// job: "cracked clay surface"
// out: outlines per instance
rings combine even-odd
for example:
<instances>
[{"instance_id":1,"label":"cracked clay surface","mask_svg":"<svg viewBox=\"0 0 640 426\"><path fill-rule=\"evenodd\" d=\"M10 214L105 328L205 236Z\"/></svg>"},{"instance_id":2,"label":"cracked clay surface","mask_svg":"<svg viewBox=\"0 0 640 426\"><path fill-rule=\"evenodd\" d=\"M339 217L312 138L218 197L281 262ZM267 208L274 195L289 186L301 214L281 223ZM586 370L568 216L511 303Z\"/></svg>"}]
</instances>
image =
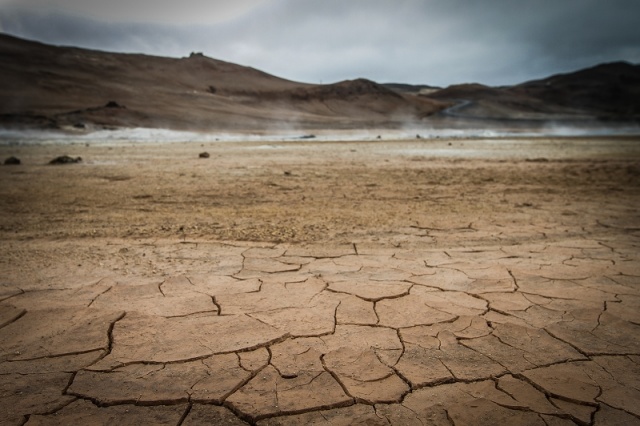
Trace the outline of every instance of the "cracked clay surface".
<instances>
[{"instance_id":1,"label":"cracked clay surface","mask_svg":"<svg viewBox=\"0 0 640 426\"><path fill-rule=\"evenodd\" d=\"M293 189L280 193L297 198L302 191L326 204L327 215L309 216L306 235L255 238L296 224L278 209L268 221L260 210L254 227L238 217L233 235L250 237L222 241L220 234L170 235L154 230L168 214L151 213L144 232L127 237L132 218L109 213L91 219L76 212L79 222L60 222L56 235L38 237L40 203L23 201L27 224L17 226L5 206L0 229L4 247L0 260L0 425L114 424L205 425L288 425L311 424L352 425L640 425L640 192L636 160L613 158L588 169L591 159L572 162L459 162L378 154L374 149L361 154L369 163L355 163L350 151L367 147L353 144L333 158L304 156L299 146L249 154L237 147L219 148L227 179L235 176L237 187L262 180L265 170L291 168L293 172L274 179L288 179L307 172L308 179L287 184ZM419 169L467 180L473 201L445 200L432 213L415 199L409 181L395 180L400 172L416 179ZM355 169L376 185L353 188L355 201L378 200L379 211L365 211L356 203L349 214L353 221L316 234L317 230L346 214L344 205L330 200L358 183L351 182L338 189L329 175ZM86 165L92 172L80 171L79 187L102 186L96 174L127 173L135 182L136 166ZM17 185L28 176L61 184L59 169L27 168L25 174L2 173ZM161 162L164 151L181 147L149 147L149 156L173 174L180 166ZM458 197L462 187L457 181L434 190L440 197ZM158 176L158 188L145 188L151 201L172 188ZM486 190L486 203L496 203L499 211L476 205L479 190ZM523 173L549 180L536 186L521 180ZM89 224L107 235L77 235ZM493 174L498 182L472 182ZM115 160L120 157L106 151L93 152ZM380 221L359 222L367 213ZM87 197L84 209L99 209ZM539 207L521 207L526 199ZM466 177L459 169L480 174Z\"/></svg>"}]
</instances>

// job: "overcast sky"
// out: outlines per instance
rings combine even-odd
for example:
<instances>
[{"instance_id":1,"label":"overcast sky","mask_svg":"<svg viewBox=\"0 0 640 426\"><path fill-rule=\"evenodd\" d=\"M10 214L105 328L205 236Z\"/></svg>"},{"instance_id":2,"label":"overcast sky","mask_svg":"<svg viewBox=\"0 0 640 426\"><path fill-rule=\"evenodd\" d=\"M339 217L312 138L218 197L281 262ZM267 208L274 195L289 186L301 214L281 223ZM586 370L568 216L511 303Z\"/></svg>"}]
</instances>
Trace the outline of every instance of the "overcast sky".
<instances>
[{"instance_id":1,"label":"overcast sky","mask_svg":"<svg viewBox=\"0 0 640 426\"><path fill-rule=\"evenodd\" d=\"M617 60L640 63L640 0L212 0L0 0L0 31L53 44L73 45L111 51L132 52L178 57L197 51L211 57L254 67L281 77L311 83L326 83L362 77L381 82L400 82L443 86L467 82L478 82L491 85L506 85Z\"/></svg>"}]
</instances>

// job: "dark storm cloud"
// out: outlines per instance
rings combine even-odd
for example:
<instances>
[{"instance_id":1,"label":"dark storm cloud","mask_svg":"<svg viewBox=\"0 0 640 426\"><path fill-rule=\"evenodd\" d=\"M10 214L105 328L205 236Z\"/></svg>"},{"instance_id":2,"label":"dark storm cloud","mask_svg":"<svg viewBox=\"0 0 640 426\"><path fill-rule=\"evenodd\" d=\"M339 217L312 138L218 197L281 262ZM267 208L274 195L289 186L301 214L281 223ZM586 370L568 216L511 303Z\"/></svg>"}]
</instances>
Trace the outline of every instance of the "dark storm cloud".
<instances>
[{"instance_id":1,"label":"dark storm cloud","mask_svg":"<svg viewBox=\"0 0 640 426\"><path fill-rule=\"evenodd\" d=\"M107 23L90 19L56 13L49 14L27 11L17 11L9 15L0 11L0 27L4 32L57 45L71 45L109 50L136 52L157 49L158 45L167 45L167 43L178 42L174 34L167 34L165 26L152 24L140 25L125 23ZM130 49L125 48L130 45Z\"/></svg>"},{"instance_id":2,"label":"dark storm cloud","mask_svg":"<svg viewBox=\"0 0 640 426\"><path fill-rule=\"evenodd\" d=\"M171 14L144 15L145 7L160 8L157 2L138 0L125 19L99 20L99 13L91 14L91 18L62 9L51 11L20 7L16 2L0 11L0 28L9 33L59 44L70 44L102 49L176 56L185 56L191 51L201 51L210 56L255 67L286 78L311 82L330 82L349 78L364 77L383 82L396 81L442 85L473 81L496 85L510 84L615 60L640 61L640 2L633 0L611 0L607 2L592 0L494 0L485 2L466 0L246 0L242 8L227 14L222 1L212 2L189 0L189 13L175 16L173 26ZM211 22L202 17L206 13L212 14ZM198 3L203 7L198 15Z\"/></svg>"}]
</instances>

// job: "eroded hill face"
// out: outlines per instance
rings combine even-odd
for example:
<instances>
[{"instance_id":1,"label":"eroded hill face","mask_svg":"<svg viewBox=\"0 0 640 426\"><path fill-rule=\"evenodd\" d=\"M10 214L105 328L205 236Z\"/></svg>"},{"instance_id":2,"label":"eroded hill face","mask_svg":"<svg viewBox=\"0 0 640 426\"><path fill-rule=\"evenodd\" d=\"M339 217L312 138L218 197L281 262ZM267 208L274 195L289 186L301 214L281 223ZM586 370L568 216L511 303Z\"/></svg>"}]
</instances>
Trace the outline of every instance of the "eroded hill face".
<instances>
[{"instance_id":1,"label":"eroded hill face","mask_svg":"<svg viewBox=\"0 0 640 426\"><path fill-rule=\"evenodd\" d=\"M168 58L136 54L123 54L47 45L0 34L0 127L86 131L132 127L251 132L291 130L429 127L442 128L498 128L502 127L537 128L548 122L567 122L592 125L598 121L640 123L640 66L621 62L602 65L572 73L557 75L508 87L490 87L477 84L461 84L442 89L432 87L395 84L382 85L365 79L350 80L324 85L306 84L282 79L255 69L209 58L197 52L183 58Z\"/></svg>"},{"instance_id":2,"label":"eroded hill face","mask_svg":"<svg viewBox=\"0 0 640 426\"><path fill-rule=\"evenodd\" d=\"M593 112L604 118L640 118L640 66L622 62L614 63L604 64L572 73L553 76L545 79L524 83L509 89L512 93L525 94L551 104L579 109Z\"/></svg>"},{"instance_id":3,"label":"eroded hill face","mask_svg":"<svg viewBox=\"0 0 640 426\"><path fill-rule=\"evenodd\" d=\"M0 93L0 124L10 127L65 128L85 129L119 127L155 127L204 130L250 130L276 128L346 128L373 125L387 127L400 126L406 120L420 119L444 108L447 104L439 101L400 95L376 83L362 79L327 85L312 85L285 80L251 68L209 58L196 52L185 58L167 58L135 54L120 54L65 47L56 47L0 35L0 78L2 82Z\"/></svg>"},{"instance_id":4,"label":"eroded hill face","mask_svg":"<svg viewBox=\"0 0 640 426\"><path fill-rule=\"evenodd\" d=\"M571 73L557 75L508 87L490 87L477 84L465 84L451 86L428 95L430 99L462 102L462 106L453 111L448 115L463 118L550 120L556 119L573 120L588 120L592 119L626 121L639 121L640 114L640 66L622 62L617 62L597 66Z\"/></svg>"}]
</instances>

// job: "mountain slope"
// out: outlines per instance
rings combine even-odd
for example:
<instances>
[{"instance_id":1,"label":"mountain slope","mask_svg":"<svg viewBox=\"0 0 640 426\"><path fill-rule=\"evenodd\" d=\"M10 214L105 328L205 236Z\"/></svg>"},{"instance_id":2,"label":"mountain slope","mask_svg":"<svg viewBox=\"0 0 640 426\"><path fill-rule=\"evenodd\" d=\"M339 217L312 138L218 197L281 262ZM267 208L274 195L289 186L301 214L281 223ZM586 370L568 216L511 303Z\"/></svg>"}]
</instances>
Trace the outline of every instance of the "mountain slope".
<instances>
[{"instance_id":1,"label":"mountain slope","mask_svg":"<svg viewBox=\"0 0 640 426\"><path fill-rule=\"evenodd\" d=\"M427 95L430 99L444 101L459 102L459 106L446 111L442 114L460 118L497 119L556 120L560 119L579 120L591 120L595 118L605 120L635 121L640 119L640 66L621 62L600 65L575 72L557 75L508 87L489 87L476 84L454 85Z\"/></svg>"},{"instance_id":2,"label":"mountain slope","mask_svg":"<svg viewBox=\"0 0 640 426\"><path fill-rule=\"evenodd\" d=\"M376 83L365 80L346 81L330 85L312 85L285 80L251 68L216 60L194 52L187 58L167 58L137 54L112 53L69 47L55 47L0 34L0 126L13 127L82 128L86 129L120 127L156 127L199 130L258 130L278 128L346 128L376 125L383 126L400 126L405 119L421 119L448 106L440 101L400 95Z\"/></svg>"},{"instance_id":3,"label":"mountain slope","mask_svg":"<svg viewBox=\"0 0 640 426\"><path fill-rule=\"evenodd\" d=\"M571 73L555 75L545 79L528 82L509 88L509 92L516 94L523 94L549 104L589 111L603 118L637 118L640 114L640 66L622 62L614 62L597 66Z\"/></svg>"}]
</instances>

